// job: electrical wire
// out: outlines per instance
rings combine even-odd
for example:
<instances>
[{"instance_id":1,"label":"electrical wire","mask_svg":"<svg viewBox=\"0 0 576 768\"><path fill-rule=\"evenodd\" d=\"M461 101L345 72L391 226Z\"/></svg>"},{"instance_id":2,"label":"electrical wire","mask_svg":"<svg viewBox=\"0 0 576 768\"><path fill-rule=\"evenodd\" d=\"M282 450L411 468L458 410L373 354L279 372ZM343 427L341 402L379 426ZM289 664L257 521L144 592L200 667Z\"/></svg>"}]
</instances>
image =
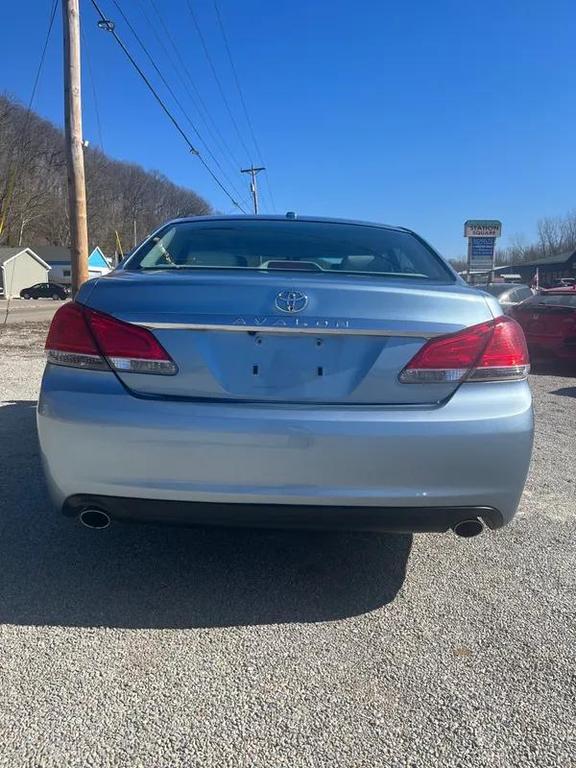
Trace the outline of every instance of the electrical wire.
<instances>
[{"instance_id":1,"label":"electrical wire","mask_svg":"<svg viewBox=\"0 0 576 768\"><path fill-rule=\"evenodd\" d=\"M49 23L42 50L41 55L35 77L27 112L27 121L29 122L32 107L46 55L47 49L53 26L58 5L58 0L53 0L53 3L49 19ZM28 123L26 123L24 128L27 128Z\"/></svg>"},{"instance_id":2,"label":"electrical wire","mask_svg":"<svg viewBox=\"0 0 576 768\"><path fill-rule=\"evenodd\" d=\"M171 86L162 72L140 36L125 13L117 0L112 1L140 47L169 93L196 135L198 139L204 146L207 153L221 172L224 178L232 189L235 195L241 196L241 194L235 186L233 181L228 177L227 173L217 158L212 151Z\"/></svg>"},{"instance_id":3,"label":"electrical wire","mask_svg":"<svg viewBox=\"0 0 576 768\"><path fill-rule=\"evenodd\" d=\"M175 117L165 103L151 82L136 61L126 46L116 32L113 24L105 17L96 0L91 0L92 4L100 17L101 25L103 29L110 32L134 68L140 76L169 120L180 135L188 147L191 153L195 155L204 167L214 181L236 207L240 209L244 214L246 212L214 172L193 144Z\"/></svg>"},{"instance_id":4,"label":"electrical wire","mask_svg":"<svg viewBox=\"0 0 576 768\"><path fill-rule=\"evenodd\" d=\"M15 166L8 173L4 196L0 210L0 236L4 229L7 217L10 211L11 203L15 185L15 179L19 169L20 157L27 139L32 107L42 71L58 5L58 0L53 0L48 26L34 80L30 98L28 104L24 121L24 125L17 142L12 145L8 167L12 167L16 145L18 150L18 158Z\"/></svg>"},{"instance_id":5,"label":"electrical wire","mask_svg":"<svg viewBox=\"0 0 576 768\"><path fill-rule=\"evenodd\" d=\"M218 136L220 149L224 148L224 153L231 163L232 167L236 173L241 165L237 160L221 132L216 121L212 118L208 109L196 85L188 67L180 52L175 40L166 24L155 0L149 0L165 36L170 44L179 64L180 69L174 67L179 73L183 72L185 76L184 84L190 97L194 94L196 96L192 100L197 102L201 107L203 112L206 116L205 125L209 122L215 135ZM157 34L164 50L168 50ZM156 34L154 25L151 26L155 34ZM197 105L196 109L200 112Z\"/></svg>"},{"instance_id":6,"label":"electrical wire","mask_svg":"<svg viewBox=\"0 0 576 768\"><path fill-rule=\"evenodd\" d=\"M252 165L251 153L241 133L237 122L231 108L207 45L199 23L190 0L186 0L187 6L206 58L224 104L239 141L247 155Z\"/></svg>"},{"instance_id":7,"label":"electrical wire","mask_svg":"<svg viewBox=\"0 0 576 768\"><path fill-rule=\"evenodd\" d=\"M265 166L261 150L255 134L252 121L249 114L243 90L241 86L237 69L234 62L229 41L224 25L219 6L217 0L213 0L214 9L228 59L245 118L256 153L258 161L261 165ZM276 207L268 170L264 176L273 211L276 212Z\"/></svg>"},{"instance_id":8,"label":"electrical wire","mask_svg":"<svg viewBox=\"0 0 576 768\"><path fill-rule=\"evenodd\" d=\"M83 29L81 26L81 35L83 46L83 50L85 54L85 59L87 64L88 78L92 94L92 98L94 105L98 136L100 148L104 151L104 146L102 128L100 114L94 76L89 49Z\"/></svg>"},{"instance_id":9,"label":"electrical wire","mask_svg":"<svg viewBox=\"0 0 576 768\"><path fill-rule=\"evenodd\" d=\"M27 138L32 108L44 63L58 5L58 0L53 0L48 26L43 45L40 58L33 83L30 99L29 100L22 133L20 134L19 153L21 153ZM2 233L7 215L10 211L11 201L14 189L16 169L15 167L9 174L7 185L7 193L2 203L2 208L0 211L0 234ZM11 306L12 291L15 274L16 269L12 269L10 285L8 288L8 295L5 295L6 305L4 316L2 323L2 330L6 327ZM6 208L6 197L8 197L8 203ZM10 164L12 163L13 149Z\"/></svg>"}]
</instances>

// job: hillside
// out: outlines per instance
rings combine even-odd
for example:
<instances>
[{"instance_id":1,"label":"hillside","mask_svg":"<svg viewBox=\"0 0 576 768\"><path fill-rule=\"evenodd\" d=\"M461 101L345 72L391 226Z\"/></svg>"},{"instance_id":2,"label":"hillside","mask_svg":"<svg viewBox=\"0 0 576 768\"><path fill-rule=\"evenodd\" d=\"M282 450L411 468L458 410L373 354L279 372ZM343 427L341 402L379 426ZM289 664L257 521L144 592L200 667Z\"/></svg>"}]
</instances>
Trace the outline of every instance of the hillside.
<instances>
[{"instance_id":1,"label":"hillside","mask_svg":"<svg viewBox=\"0 0 576 768\"><path fill-rule=\"evenodd\" d=\"M0 95L0 245L36 244L69 245L69 230L67 208L67 187L63 132L52 124L27 110L9 97ZM110 159L100 150L89 147L85 151L89 234L90 246L100 245L107 254L115 250L117 230L124 250L132 247L134 219L140 238L167 219L183 215L203 215L211 212L210 205L191 190L177 186L160 173L146 171L139 166Z\"/></svg>"}]
</instances>

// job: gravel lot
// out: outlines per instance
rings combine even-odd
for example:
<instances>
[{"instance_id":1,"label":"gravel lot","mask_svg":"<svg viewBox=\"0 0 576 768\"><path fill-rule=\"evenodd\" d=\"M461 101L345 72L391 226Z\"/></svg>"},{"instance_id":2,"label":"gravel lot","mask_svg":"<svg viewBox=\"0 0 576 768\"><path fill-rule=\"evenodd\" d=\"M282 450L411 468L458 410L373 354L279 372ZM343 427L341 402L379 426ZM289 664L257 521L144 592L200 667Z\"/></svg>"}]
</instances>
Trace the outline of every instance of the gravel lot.
<instances>
[{"instance_id":1,"label":"gravel lot","mask_svg":"<svg viewBox=\"0 0 576 768\"><path fill-rule=\"evenodd\" d=\"M36 767L136 766L144 768L326 766L410 768L576 766L576 683L575 668L576 540L574 534L576 459L576 378L558 374L532 376L538 419L534 462L521 511L511 527L467 542L450 535L393 536L333 533L313 534L115 526L104 532L90 532L54 514L48 506L40 471L33 413L43 366L40 350L44 324L0 328L0 637L0 765Z\"/></svg>"}]
</instances>

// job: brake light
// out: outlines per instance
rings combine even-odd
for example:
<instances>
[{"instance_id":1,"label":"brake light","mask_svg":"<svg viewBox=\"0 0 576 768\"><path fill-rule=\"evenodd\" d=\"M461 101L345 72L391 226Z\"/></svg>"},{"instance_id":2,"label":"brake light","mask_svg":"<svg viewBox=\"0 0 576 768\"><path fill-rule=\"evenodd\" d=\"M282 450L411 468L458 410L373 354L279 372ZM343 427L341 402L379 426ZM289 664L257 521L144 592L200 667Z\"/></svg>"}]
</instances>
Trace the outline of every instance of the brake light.
<instances>
[{"instance_id":1,"label":"brake light","mask_svg":"<svg viewBox=\"0 0 576 768\"><path fill-rule=\"evenodd\" d=\"M400 381L406 383L433 383L471 381L493 381L522 379L526 377L529 371L529 356L523 332L517 322L505 315L494 320L467 328L457 333L432 339L425 344L408 364L400 375Z\"/></svg>"},{"instance_id":2,"label":"brake light","mask_svg":"<svg viewBox=\"0 0 576 768\"><path fill-rule=\"evenodd\" d=\"M177 373L177 366L151 332L103 313L85 307L73 302L62 306L53 317L45 347L48 361L54 364L96 370L114 370L126 372L170 375Z\"/></svg>"}]
</instances>

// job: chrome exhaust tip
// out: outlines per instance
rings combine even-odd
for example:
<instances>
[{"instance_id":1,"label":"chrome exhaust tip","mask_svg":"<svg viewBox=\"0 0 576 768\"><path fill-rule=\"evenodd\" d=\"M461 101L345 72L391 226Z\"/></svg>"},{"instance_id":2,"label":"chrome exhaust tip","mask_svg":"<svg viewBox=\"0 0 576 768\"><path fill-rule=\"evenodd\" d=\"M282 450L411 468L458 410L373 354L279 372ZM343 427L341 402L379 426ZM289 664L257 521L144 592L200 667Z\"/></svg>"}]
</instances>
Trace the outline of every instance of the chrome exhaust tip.
<instances>
[{"instance_id":1,"label":"chrome exhaust tip","mask_svg":"<svg viewBox=\"0 0 576 768\"><path fill-rule=\"evenodd\" d=\"M466 520L456 523L453 527L453 531L457 536L465 538L471 538L480 535L484 529L484 524L477 518L475 519Z\"/></svg>"},{"instance_id":2,"label":"chrome exhaust tip","mask_svg":"<svg viewBox=\"0 0 576 768\"><path fill-rule=\"evenodd\" d=\"M95 530L103 530L110 526L111 520L110 516L102 510L97 508L86 508L80 513L79 518L81 524L88 528Z\"/></svg>"}]
</instances>

